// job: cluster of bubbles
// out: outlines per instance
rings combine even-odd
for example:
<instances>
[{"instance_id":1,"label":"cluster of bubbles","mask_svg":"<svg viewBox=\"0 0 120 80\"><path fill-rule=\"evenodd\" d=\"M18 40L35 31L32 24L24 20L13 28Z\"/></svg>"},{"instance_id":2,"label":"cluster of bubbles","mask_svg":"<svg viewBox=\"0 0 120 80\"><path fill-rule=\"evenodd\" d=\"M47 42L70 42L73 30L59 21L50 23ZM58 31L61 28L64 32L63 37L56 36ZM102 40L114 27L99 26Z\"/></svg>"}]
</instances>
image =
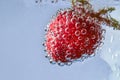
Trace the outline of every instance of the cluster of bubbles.
<instances>
[{"instance_id":1,"label":"cluster of bubbles","mask_svg":"<svg viewBox=\"0 0 120 80\"><path fill-rule=\"evenodd\" d=\"M61 1L59 0L35 0L35 3L58 3L58 1ZM62 1L68 1L70 0L60 0Z\"/></svg>"},{"instance_id":2,"label":"cluster of bubbles","mask_svg":"<svg viewBox=\"0 0 120 80\"><path fill-rule=\"evenodd\" d=\"M50 1L52 3L57 3L59 1L69 1L70 2L72 0L35 0L36 3L49 2ZM120 0L108 0L111 2L119 2ZM88 0L91 1L95 1L100 2L100 0ZM104 2L105 2L105 1L104 0Z\"/></svg>"},{"instance_id":3,"label":"cluster of bubbles","mask_svg":"<svg viewBox=\"0 0 120 80\"><path fill-rule=\"evenodd\" d=\"M54 28L54 31L52 31L51 26L50 28L51 24L47 25L47 28L44 30L48 33L46 33L47 37L52 36L48 39L51 41L49 41L51 45L48 45L54 47L56 45L56 41L55 41L56 39L60 40L62 39L66 39L72 36L69 33L71 29L72 32L72 28L71 26L71 28L65 27L65 29L63 29L61 28L65 26L61 25L61 23L65 24L68 26L69 24L69 22L74 23L76 24L72 25L75 26L75 29L74 28L73 30L75 30L74 35L77 37L78 37L78 42L70 43L65 42L67 43L68 44L67 47L70 49L72 49L74 48L70 45L74 44L75 46L79 46L79 41L82 41L81 45L82 43L84 46L88 46L90 42L90 40L94 40L93 41L97 38L98 39L97 42L99 43L97 43L92 47L95 48L94 52L91 52L91 50L87 50L87 52L82 55L79 59L72 59L68 57L65 58L69 61L68 62L64 62L58 61L56 62L53 58L52 60L52 55L48 54L51 52L55 50L56 51L57 51L56 47L54 50L53 48L49 49L49 52L48 49L47 50L45 43L44 45L46 49L45 51L47 52L46 58L48 58L51 64L58 64L60 66L68 65L69 66L74 62L79 62L77 61L81 62L85 60L86 58L90 57L95 56L95 55L103 44L102 40L104 40L104 38L105 30L103 29L101 30L99 25L100 25L94 18L90 17L90 16L85 19L85 15L81 13L83 12L81 11L78 13L82 15L78 17L74 11L73 12L71 8L67 9L61 10L63 9L58 10L57 14L53 17L52 18L51 23L52 21L54 22L54 20L58 20L60 22L56 23L58 24L54 23L55 24L52 28ZM97 35L99 35L99 36L96 36L96 34L92 35L90 36L85 39L83 39L81 35L83 35L83 36L89 33L87 31L89 31L90 29L90 32L94 31L98 31L98 34ZM88 23L89 24L92 23L96 24L96 26L90 26L90 27L89 30L87 30ZM62 17L65 18L66 18L66 22L64 23L64 21L62 22L63 21L58 19ZM70 36L66 38L66 35L60 35L60 33L63 32L68 36ZM84 51L83 47L79 47L80 51ZM80 23L80 20L84 20L84 19L87 21ZM67 46L65 45L67 44L64 44L64 42L60 42L60 44ZM66 51L66 54L70 55L69 51ZM56 53L56 55L60 56L61 55ZM86 54L90 52L93 54ZM56 19L56 16L57 18L59 14L59 18ZM102 35L101 37L99 34L103 34ZM82 28L80 27L82 24ZM72 55L75 56L77 55ZM49 32L50 30L51 32ZM57 35L58 33L59 35ZM82 9L82 6L81 7ZM62 15L63 14L65 15ZM99 28L96 28L97 27Z\"/></svg>"},{"instance_id":4,"label":"cluster of bubbles","mask_svg":"<svg viewBox=\"0 0 120 80\"><path fill-rule=\"evenodd\" d=\"M73 65L71 64L77 62L82 62L86 59L90 57L92 57L96 55L94 54L90 55L86 54L84 54L78 59L73 60L66 62L62 62L60 61L56 62L50 57L51 56L47 54L45 57L49 60L50 64L54 65L57 64L60 66L66 66L64 65L69 66Z\"/></svg>"}]
</instances>

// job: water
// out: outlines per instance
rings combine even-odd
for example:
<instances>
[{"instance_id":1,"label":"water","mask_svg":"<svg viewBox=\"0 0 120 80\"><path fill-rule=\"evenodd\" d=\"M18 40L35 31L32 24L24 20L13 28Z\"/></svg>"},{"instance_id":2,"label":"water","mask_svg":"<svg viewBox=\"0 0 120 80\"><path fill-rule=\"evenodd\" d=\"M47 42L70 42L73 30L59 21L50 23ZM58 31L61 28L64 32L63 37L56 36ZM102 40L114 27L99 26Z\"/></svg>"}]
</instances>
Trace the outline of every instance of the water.
<instances>
[{"instance_id":1,"label":"water","mask_svg":"<svg viewBox=\"0 0 120 80\"><path fill-rule=\"evenodd\" d=\"M106 28L106 26L104 26L106 30L106 34L103 47L102 46L102 50L100 56L110 67L112 72L111 72L109 76L107 76L107 79L110 80L120 80L120 61L119 63L120 59L120 31L113 30L112 28ZM111 13L112 17L113 17L119 21L120 23L120 8L119 10L120 6L120 0L91 0L89 1L93 4L93 8L96 10L106 7L115 7L116 9L115 11ZM37 2L40 2L41 5L42 3L46 4L50 4L48 3L52 4L55 4L60 2L63 0L59 1L61 0L57 1L59 0L53 0L49 1L51 0L47 1L47 0L45 2L43 1L44 2L40 1L42 2L39 1ZM69 4L70 0L64 0L64 2L68 2ZM78 33L75 34L78 35Z\"/></svg>"}]
</instances>

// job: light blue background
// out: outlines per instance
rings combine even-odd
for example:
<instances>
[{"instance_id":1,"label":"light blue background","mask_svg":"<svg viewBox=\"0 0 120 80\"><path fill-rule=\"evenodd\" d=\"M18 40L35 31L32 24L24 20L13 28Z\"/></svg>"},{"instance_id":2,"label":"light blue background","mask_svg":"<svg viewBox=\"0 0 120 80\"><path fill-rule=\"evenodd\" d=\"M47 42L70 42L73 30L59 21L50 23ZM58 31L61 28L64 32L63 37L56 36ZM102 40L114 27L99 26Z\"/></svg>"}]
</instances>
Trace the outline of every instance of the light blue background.
<instances>
[{"instance_id":1,"label":"light blue background","mask_svg":"<svg viewBox=\"0 0 120 80\"><path fill-rule=\"evenodd\" d=\"M94 57L88 59L83 62L79 62L75 63L70 66L67 66L61 67L57 65L53 65L49 64L49 61L44 57L45 55L44 48L42 44L44 40L44 33L45 35L44 29L45 27L48 23L52 15L61 7L65 7L65 4L55 5L39 5L34 3L34 0L29 2L29 0L26 1L22 0L0 0L0 80L105 80L110 73L111 72L110 68L106 62L101 59L99 55L102 52L98 52L100 53Z\"/></svg>"}]
</instances>

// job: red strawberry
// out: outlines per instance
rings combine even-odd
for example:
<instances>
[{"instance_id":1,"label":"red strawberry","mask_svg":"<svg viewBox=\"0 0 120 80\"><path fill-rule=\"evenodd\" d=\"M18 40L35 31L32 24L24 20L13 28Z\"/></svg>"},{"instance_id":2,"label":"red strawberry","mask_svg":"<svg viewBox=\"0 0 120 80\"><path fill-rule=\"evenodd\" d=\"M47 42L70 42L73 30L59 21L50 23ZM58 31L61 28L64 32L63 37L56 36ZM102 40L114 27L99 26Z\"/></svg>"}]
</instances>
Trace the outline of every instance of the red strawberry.
<instances>
[{"instance_id":1,"label":"red strawberry","mask_svg":"<svg viewBox=\"0 0 120 80\"><path fill-rule=\"evenodd\" d=\"M45 47L49 57L51 61L54 61L58 63L64 63L66 64L75 60L77 60L85 57L85 55L89 56L95 54L95 50L98 48L101 43L103 34L102 33L103 30L101 26L101 22L95 17L92 17L91 15L91 11L93 10L88 9L82 5L77 5L70 9L62 10L57 13L56 17L52 19L48 26L46 36Z\"/></svg>"}]
</instances>

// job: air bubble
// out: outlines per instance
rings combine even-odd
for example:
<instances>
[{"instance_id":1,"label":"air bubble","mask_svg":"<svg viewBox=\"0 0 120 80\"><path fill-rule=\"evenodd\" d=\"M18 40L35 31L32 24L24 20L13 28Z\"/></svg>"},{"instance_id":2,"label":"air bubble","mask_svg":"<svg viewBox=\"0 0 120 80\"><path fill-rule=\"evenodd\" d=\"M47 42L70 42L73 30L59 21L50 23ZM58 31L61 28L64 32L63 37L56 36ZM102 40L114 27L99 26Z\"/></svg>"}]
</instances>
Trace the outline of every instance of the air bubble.
<instances>
[{"instance_id":1,"label":"air bubble","mask_svg":"<svg viewBox=\"0 0 120 80\"><path fill-rule=\"evenodd\" d=\"M59 1L57 0L52 0L51 3L57 3Z\"/></svg>"},{"instance_id":2,"label":"air bubble","mask_svg":"<svg viewBox=\"0 0 120 80\"><path fill-rule=\"evenodd\" d=\"M76 36L79 36L80 35L80 31L78 30L76 30L75 33Z\"/></svg>"},{"instance_id":3,"label":"air bubble","mask_svg":"<svg viewBox=\"0 0 120 80\"><path fill-rule=\"evenodd\" d=\"M85 60L85 57L83 56L81 56L81 62Z\"/></svg>"},{"instance_id":4,"label":"air bubble","mask_svg":"<svg viewBox=\"0 0 120 80\"><path fill-rule=\"evenodd\" d=\"M83 28L81 31L81 34L84 35L87 33L87 30Z\"/></svg>"},{"instance_id":5,"label":"air bubble","mask_svg":"<svg viewBox=\"0 0 120 80\"><path fill-rule=\"evenodd\" d=\"M100 42L100 46L99 44L100 47L104 45L104 42Z\"/></svg>"},{"instance_id":6,"label":"air bubble","mask_svg":"<svg viewBox=\"0 0 120 80\"><path fill-rule=\"evenodd\" d=\"M58 62L59 67L60 66L64 66L65 64L61 62Z\"/></svg>"},{"instance_id":7,"label":"air bubble","mask_svg":"<svg viewBox=\"0 0 120 80\"><path fill-rule=\"evenodd\" d=\"M56 64L56 62L51 59L50 60L50 64Z\"/></svg>"},{"instance_id":8,"label":"air bubble","mask_svg":"<svg viewBox=\"0 0 120 80\"><path fill-rule=\"evenodd\" d=\"M80 42L82 40L82 36L79 36L78 39Z\"/></svg>"},{"instance_id":9,"label":"air bubble","mask_svg":"<svg viewBox=\"0 0 120 80\"><path fill-rule=\"evenodd\" d=\"M67 54L66 56L66 60L69 61L71 60L70 56L69 58Z\"/></svg>"},{"instance_id":10,"label":"air bubble","mask_svg":"<svg viewBox=\"0 0 120 80\"><path fill-rule=\"evenodd\" d=\"M69 18L66 18L66 25L69 25Z\"/></svg>"},{"instance_id":11,"label":"air bubble","mask_svg":"<svg viewBox=\"0 0 120 80\"><path fill-rule=\"evenodd\" d=\"M86 23L82 23L82 27L86 27Z\"/></svg>"},{"instance_id":12,"label":"air bubble","mask_svg":"<svg viewBox=\"0 0 120 80\"><path fill-rule=\"evenodd\" d=\"M78 46L79 46L79 42L75 42L75 45Z\"/></svg>"},{"instance_id":13,"label":"air bubble","mask_svg":"<svg viewBox=\"0 0 120 80\"><path fill-rule=\"evenodd\" d=\"M66 64L67 66L71 66L72 64L72 62L67 62Z\"/></svg>"},{"instance_id":14,"label":"air bubble","mask_svg":"<svg viewBox=\"0 0 120 80\"><path fill-rule=\"evenodd\" d=\"M91 28L90 26L90 30L92 30L92 31L96 29L92 26Z\"/></svg>"},{"instance_id":15,"label":"air bubble","mask_svg":"<svg viewBox=\"0 0 120 80\"><path fill-rule=\"evenodd\" d=\"M85 40L87 43L89 40L88 36Z\"/></svg>"},{"instance_id":16,"label":"air bubble","mask_svg":"<svg viewBox=\"0 0 120 80\"><path fill-rule=\"evenodd\" d=\"M81 58L83 57L81 56L80 58L75 60L77 63L77 61L82 62L85 60Z\"/></svg>"},{"instance_id":17,"label":"air bubble","mask_svg":"<svg viewBox=\"0 0 120 80\"><path fill-rule=\"evenodd\" d=\"M48 58L48 55L45 55L45 58Z\"/></svg>"},{"instance_id":18,"label":"air bubble","mask_svg":"<svg viewBox=\"0 0 120 80\"><path fill-rule=\"evenodd\" d=\"M78 19L79 21L83 21L84 18L81 16L79 16Z\"/></svg>"},{"instance_id":19,"label":"air bubble","mask_svg":"<svg viewBox=\"0 0 120 80\"><path fill-rule=\"evenodd\" d=\"M59 40L61 40L61 38L59 34L55 37Z\"/></svg>"},{"instance_id":20,"label":"air bubble","mask_svg":"<svg viewBox=\"0 0 120 80\"><path fill-rule=\"evenodd\" d=\"M92 34L91 39L95 39L96 37L97 36L93 35Z\"/></svg>"},{"instance_id":21,"label":"air bubble","mask_svg":"<svg viewBox=\"0 0 120 80\"><path fill-rule=\"evenodd\" d=\"M66 39L66 35L62 35L62 38L65 39Z\"/></svg>"},{"instance_id":22,"label":"air bubble","mask_svg":"<svg viewBox=\"0 0 120 80\"><path fill-rule=\"evenodd\" d=\"M45 55L45 58L48 58L50 61L50 55Z\"/></svg>"},{"instance_id":23,"label":"air bubble","mask_svg":"<svg viewBox=\"0 0 120 80\"><path fill-rule=\"evenodd\" d=\"M43 51L46 52L46 50Z\"/></svg>"},{"instance_id":24,"label":"air bubble","mask_svg":"<svg viewBox=\"0 0 120 80\"><path fill-rule=\"evenodd\" d=\"M82 51L85 50L81 47L79 48L81 52Z\"/></svg>"},{"instance_id":25,"label":"air bubble","mask_svg":"<svg viewBox=\"0 0 120 80\"><path fill-rule=\"evenodd\" d=\"M105 29L102 29L102 33L103 35L107 32L106 31Z\"/></svg>"},{"instance_id":26,"label":"air bubble","mask_svg":"<svg viewBox=\"0 0 120 80\"><path fill-rule=\"evenodd\" d=\"M80 27L80 23L78 21L75 25L76 29L79 29Z\"/></svg>"},{"instance_id":27,"label":"air bubble","mask_svg":"<svg viewBox=\"0 0 120 80\"><path fill-rule=\"evenodd\" d=\"M68 33L69 33L69 28L65 28L65 32Z\"/></svg>"},{"instance_id":28,"label":"air bubble","mask_svg":"<svg viewBox=\"0 0 120 80\"><path fill-rule=\"evenodd\" d=\"M68 47L70 49L72 49L73 48L71 44L69 44Z\"/></svg>"},{"instance_id":29,"label":"air bubble","mask_svg":"<svg viewBox=\"0 0 120 80\"><path fill-rule=\"evenodd\" d=\"M45 43L41 44L44 46L45 46Z\"/></svg>"},{"instance_id":30,"label":"air bubble","mask_svg":"<svg viewBox=\"0 0 120 80\"><path fill-rule=\"evenodd\" d=\"M97 54L93 53L89 56L92 57L93 57Z\"/></svg>"},{"instance_id":31,"label":"air bubble","mask_svg":"<svg viewBox=\"0 0 120 80\"><path fill-rule=\"evenodd\" d=\"M105 40L105 38L106 37L102 36L102 40Z\"/></svg>"},{"instance_id":32,"label":"air bubble","mask_svg":"<svg viewBox=\"0 0 120 80\"><path fill-rule=\"evenodd\" d=\"M82 57L87 58L90 56L87 54L83 54Z\"/></svg>"},{"instance_id":33,"label":"air bubble","mask_svg":"<svg viewBox=\"0 0 120 80\"><path fill-rule=\"evenodd\" d=\"M71 54L69 49L68 51L67 49L66 53L67 55Z\"/></svg>"},{"instance_id":34,"label":"air bubble","mask_svg":"<svg viewBox=\"0 0 120 80\"><path fill-rule=\"evenodd\" d=\"M85 20L87 21L86 22L89 24L91 22L89 18Z\"/></svg>"},{"instance_id":35,"label":"air bubble","mask_svg":"<svg viewBox=\"0 0 120 80\"><path fill-rule=\"evenodd\" d=\"M75 23L76 21L75 17L74 19L73 17L71 20L72 23Z\"/></svg>"}]
</instances>

